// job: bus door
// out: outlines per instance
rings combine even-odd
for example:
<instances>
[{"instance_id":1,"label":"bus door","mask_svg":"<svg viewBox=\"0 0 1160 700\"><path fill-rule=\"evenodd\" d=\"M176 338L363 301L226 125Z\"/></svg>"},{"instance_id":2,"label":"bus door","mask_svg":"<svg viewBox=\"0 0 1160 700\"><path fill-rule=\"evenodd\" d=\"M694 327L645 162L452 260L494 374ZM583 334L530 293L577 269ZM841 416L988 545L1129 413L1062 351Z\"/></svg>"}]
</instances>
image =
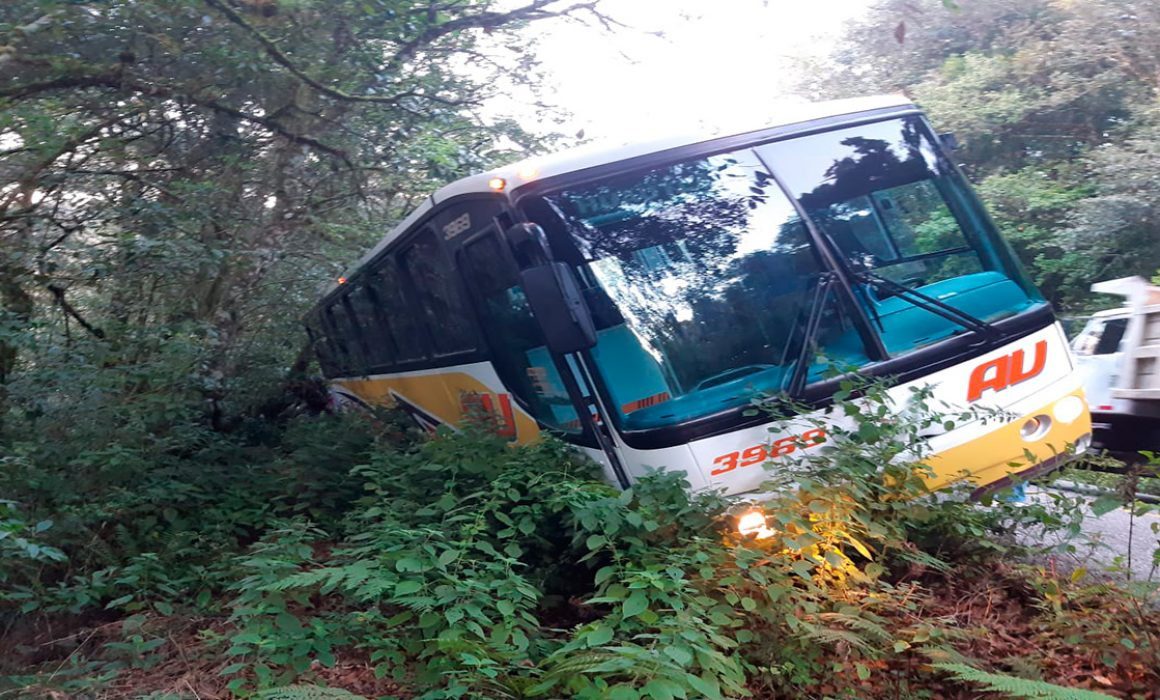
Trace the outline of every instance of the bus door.
<instances>
[{"instance_id":1,"label":"bus door","mask_svg":"<svg viewBox=\"0 0 1160 700\"><path fill-rule=\"evenodd\" d=\"M491 351L491 360L500 379L511 392L518 405L549 431L578 446L602 464L610 480L626 488L630 485L608 430L609 423L595 397L590 378L584 369L583 360L575 354L561 355L548 349L543 331L519 282L520 267L512 250L500 232L504 217L465 239L459 254L459 266L475 304L481 326Z\"/></svg>"}]
</instances>

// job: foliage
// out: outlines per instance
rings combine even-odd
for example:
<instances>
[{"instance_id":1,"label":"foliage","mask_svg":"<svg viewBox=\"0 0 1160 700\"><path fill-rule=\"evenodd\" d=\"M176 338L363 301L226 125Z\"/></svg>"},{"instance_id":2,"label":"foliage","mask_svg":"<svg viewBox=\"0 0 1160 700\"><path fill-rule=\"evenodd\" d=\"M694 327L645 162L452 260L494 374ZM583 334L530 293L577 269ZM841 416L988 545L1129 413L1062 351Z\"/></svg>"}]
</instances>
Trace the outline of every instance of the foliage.
<instances>
[{"instance_id":1,"label":"foliage","mask_svg":"<svg viewBox=\"0 0 1160 700\"><path fill-rule=\"evenodd\" d=\"M69 444L91 442L93 465L119 460L112 477L143 471L149 461L122 461L116 450L150 441L161 452L212 439L212 433L261 428L261 421L304 403L316 413L326 401L304 376L311 359L298 321L323 284L341 274L341 266L372 244L423 197L445 182L552 141L533 138L508 119L479 117L478 106L495 88L529 73L522 43L509 41L509 32L533 21L573 15L602 18L594 5L539 1L501 7L492 2L453 3L428 10L400 0L108 0L92 4L65 0L14 0L0 5L0 430L17 436L32 428L49 441L80 432Z\"/></svg>"},{"instance_id":2,"label":"foliage","mask_svg":"<svg viewBox=\"0 0 1160 700\"><path fill-rule=\"evenodd\" d=\"M256 697L264 700L364 700L362 696L356 695L341 689L316 686L292 685L260 692Z\"/></svg>"},{"instance_id":3,"label":"foliage","mask_svg":"<svg viewBox=\"0 0 1160 700\"><path fill-rule=\"evenodd\" d=\"M922 433L952 421L989 420L987 414L946 414L920 390L895 406L881 385L849 384L839 396L823 445L768 465L774 496L762 506L772 535L741 538L735 528L740 506L712 494L690 494L681 474L657 472L622 493L598 480L600 471L558 442L516 447L480 428L414 443L389 420L355 416L291 421L279 436L259 432L225 452L243 463L271 459L276 466L248 472L249 500L237 500L213 469L206 476L224 501L194 497L203 522L174 526L168 537L189 543L172 555L126 525L124 538L108 544L122 559L101 569L83 562L84 540L56 527L45 530L79 566L49 587L23 578L4 588L8 603L46 615L58 611L93 614L108 606L127 615L114 634L54 681L81 693L123 673L162 673L172 652L162 626L167 616L225 615L201 630L196 656L211 664L205 675L239 695L260 694L292 684L334 684L343 659L360 658L368 680L353 690L361 695L405 694L429 698L848 696L891 698L944 683L928 666L931 659L990 669L988 658L973 658L975 633L956 624L954 614L931 615L938 598L929 587L961 579L960 566L992 567L1020 550L1011 533L1033 525L1067 532L1075 524L1051 507L977 506L957 498L935 498L926 489ZM1156 621L1105 601L1047 573L1017 574L1040 639L1090 655L1128 638L1134 645L1109 660L1126 689L1156 681L1145 669ZM175 506L142 490L142 501L124 500L139 519L149 510ZM183 457L203 467L224 454L192 451ZM311 467L331 466L327 482L316 485ZM49 682L34 673L9 682L35 685ZM796 417L774 430L805 432ZM131 557L119 550L135 542ZM299 495L283 501L274 492Z\"/></svg>"},{"instance_id":4,"label":"foliage","mask_svg":"<svg viewBox=\"0 0 1160 700\"><path fill-rule=\"evenodd\" d=\"M1001 693L1014 698L1048 698L1056 700L1098 700L1112 697L1105 694L1080 689L1068 688L1043 682L981 671L961 664L951 664L935 664L934 668L948 672L959 680L981 684L987 691Z\"/></svg>"},{"instance_id":5,"label":"foliage","mask_svg":"<svg viewBox=\"0 0 1160 700\"><path fill-rule=\"evenodd\" d=\"M7 490L24 495L20 506L26 513L54 514L33 527L40 539L51 534L52 546L36 545L16 532L15 544L24 542L23 557L11 551L4 537L0 554L15 565L6 567L0 602L19 606L20 611L80 612L97 606L134 611L153 608L167 614L181 601L208 607L229 576L221 558L239 550L270 526L270 519L301 514L332 522L355 494L343 481L342 465L356 463L372 445L370 423L350 416L308 420L298 419L287 424L279 442L222 437L211 442L199 436L191 443L160 450L154 445L115 445L89 451L81 440L53 444L34 439L12 443L19 459L9 459L1 479ZM4 506L13 516L3 522L21 527L12 503Z\"/></svg>"}]
</instances>

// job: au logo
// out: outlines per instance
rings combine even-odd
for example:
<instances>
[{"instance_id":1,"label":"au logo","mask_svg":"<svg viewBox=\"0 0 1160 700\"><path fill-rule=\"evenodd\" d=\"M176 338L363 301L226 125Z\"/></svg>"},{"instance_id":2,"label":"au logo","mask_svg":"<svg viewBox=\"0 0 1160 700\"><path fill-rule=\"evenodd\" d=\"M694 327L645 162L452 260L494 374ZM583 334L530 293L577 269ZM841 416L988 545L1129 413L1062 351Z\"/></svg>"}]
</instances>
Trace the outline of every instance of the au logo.
<instances>
[{"instance_id":1,"label":"au logo","mask_svg":"<svg viewBox=\"0 0 1160 700\"><path fill-rule=\"evenodd\" d=\"M967 401L974 402L981 398L986 389L997 392L1030 379L1040 374L1046 366L1047 340L1039 340L1034 347L1034 355L1028 367L1025 350L1021 349L1015 351L1008 355L997 358L975 367L971 374L967 394Z\"/></svg>"},{"instance_id":2,"label":"au logo","mask_svg":"<svg viewBox=\"0 0 1160 700\"><path fill-rule=\"evenodd\" d=\"M469 392L465 392L460 396L461 409L465 417L471 420L479 421L488 426L498 435L510 439L516 439L516 427L513 409L510 395L505 393L496 394Z\"/></svg>"}]
</instances>

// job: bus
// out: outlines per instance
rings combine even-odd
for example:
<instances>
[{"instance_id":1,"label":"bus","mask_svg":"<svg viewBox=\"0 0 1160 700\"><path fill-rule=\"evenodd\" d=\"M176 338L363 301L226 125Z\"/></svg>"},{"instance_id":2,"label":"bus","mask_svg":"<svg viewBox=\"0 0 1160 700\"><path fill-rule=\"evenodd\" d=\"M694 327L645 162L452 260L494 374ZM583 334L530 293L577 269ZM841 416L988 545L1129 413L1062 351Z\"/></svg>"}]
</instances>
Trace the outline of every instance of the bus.
<instances>
[{"instance_id":1,"label":"bus","mask_svg":"<svg viewBox=\"0 0 1160 700\"><path fill-rule=\"evenodd\" d=\"M310 339L335 395L357 404L398 406L426 428L457 427L474 415L490 415L498 432L519 443L554 434L597 460L609 481L626 488L651 469L683 470L691 487L743 495L767 480L763 467L801 444L802 435L778 434L780 423L751 407L756 395L789 397L800 410L824 412L839 385L829 366L889 380L899 399L924 386L941 406L984 407L1002 419L968 421L928 435L934 489L968 474L978 487L998 488L1014 476L1049 470L1092 439L1090 417L1068 342L1050 307L1028 278L949 155L953 138L936 134L918 107L905 98L887 96L796 106L757 129L603 148L587 147L525 161L455 181L431 195L331 287L305 320Z\"/></svg>"}]
</instances>

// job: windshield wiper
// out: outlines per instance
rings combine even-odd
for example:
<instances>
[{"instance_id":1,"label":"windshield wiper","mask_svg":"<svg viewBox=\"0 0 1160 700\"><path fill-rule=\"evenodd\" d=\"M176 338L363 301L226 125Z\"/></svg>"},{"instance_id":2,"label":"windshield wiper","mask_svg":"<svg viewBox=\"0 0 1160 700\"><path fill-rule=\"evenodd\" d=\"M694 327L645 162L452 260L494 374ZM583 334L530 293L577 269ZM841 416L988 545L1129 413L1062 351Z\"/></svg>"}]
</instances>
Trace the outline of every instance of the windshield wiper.
<instances>
[{"instance_id":1,"label":"windshield wiper","mask_svg":"<svg viewBox=\"0 0 1160 700\"><path fill-rule=\"evenodd\" d=\"M884 289L909 300L914 305L953 321L971 331L993 338L998 337L998 331L993 325L929 295L867 271L852 271L853 276L858 280L868 285Z\"/></svg>"},{"instance_id":2,"label":"windshield wiper","mask_svg":"<svg viewBox=\"0 0 1160 700\"><path fill-rule=\"evenodd\" d=\"M814 294L802 339L802 344L798 354L797 362L787 392L793 398L800 394L807 380L807 372L812 354L812 348L815 336L820 325L830 290L833 285L835 278L832 273L823 273L820 277Z\"/></svg>"}]
</instances>

